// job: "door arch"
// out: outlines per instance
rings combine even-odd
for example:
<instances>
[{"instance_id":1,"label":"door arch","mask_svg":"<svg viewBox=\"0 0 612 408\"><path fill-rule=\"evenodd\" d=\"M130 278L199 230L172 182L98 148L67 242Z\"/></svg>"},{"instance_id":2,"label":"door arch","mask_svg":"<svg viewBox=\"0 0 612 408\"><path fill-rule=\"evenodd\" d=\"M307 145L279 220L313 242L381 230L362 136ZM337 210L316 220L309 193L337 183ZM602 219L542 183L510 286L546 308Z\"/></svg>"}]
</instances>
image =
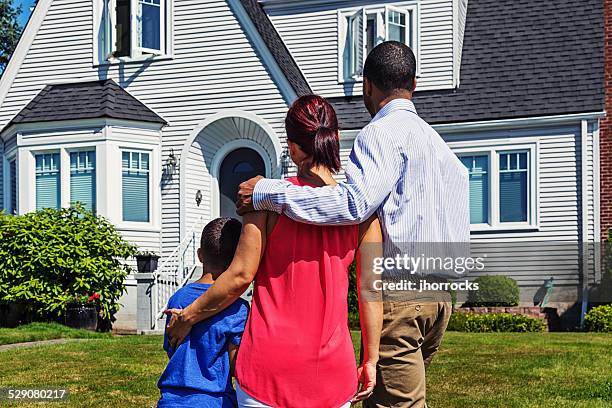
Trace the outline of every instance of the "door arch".
<instances>
[{"instance_id":1,"label":"door arch","mask_svg":"<svg viewBox=\"0 0 612 408\"><path fill-rule=\"evenodd\" d=\"M222 160L220 164L218 177L219 189L219 216L224 217L240 218L236 213L235 203L237 196L239 184L253 177L266 174L266 168L263 157L255 150L247 147L241 147L229 152Z\"/></svg>"}]
</instances>

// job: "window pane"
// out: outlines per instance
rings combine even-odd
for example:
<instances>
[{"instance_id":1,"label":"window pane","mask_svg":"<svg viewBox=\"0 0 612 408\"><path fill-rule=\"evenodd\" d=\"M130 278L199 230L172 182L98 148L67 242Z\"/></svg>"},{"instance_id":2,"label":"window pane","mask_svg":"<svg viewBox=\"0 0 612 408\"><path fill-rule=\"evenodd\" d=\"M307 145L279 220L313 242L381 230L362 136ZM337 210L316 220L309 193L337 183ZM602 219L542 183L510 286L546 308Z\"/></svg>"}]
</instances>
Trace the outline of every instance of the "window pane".
<instances>
[{"instance_id":1,"label":"window pane","mask_svg":"<svg viewBox=\"0 0 612 408\"><path fill-rule=\"evenodd\" d=\"M36 168L36 209L39 210L46 208L60 208L60 174L59 153L53 153L51 154L41 154L35 156Z\"/></svg>"},{"instance_id":2,"label":"window pane","mask_svg":"<svg viewBox=\"0 0 612 408\"><path fill-rule=\"evenodd\" d=\"M376 20L377 19L376 15L370 15L368 17L366 30L367 42L367 54L377 45Z\"/></svg>"},{"instance_id":3,"label":"window pane","mask_svg":"<svg viewBox=\"0 0 612 408\"><path fill-rule=\"evenodd\" d=\"M116 49L114 55L117 57L126 56L130 56L131 42L131 17L130 6L131 0L116 0L116 36L115 34L116 41L115 45Z\"/></svg>"},{"instance_id":4,"label":"window pane","mask_svg":"<svg viewBox=\"0 0 612 408\"><path fill-rule=\"evenodd\" d=\"M388 14L387 19L388 40L392 41L396 41L406 43L406 21L405 14L394 10L389 10Z\"/></svg>"},{"instance_id":5,"label":"window pane","mask_svg":"<svg viewBox=\"0 0 612 408\"><path fill-rule=\"evenodd\" d=\"M139 0L140 30L140 43L141 47L156 50L161 50L160 43L161 34L160 31L161 13L160 0Z\"/></svg>"},{"instance_id":6,"label":"window pane","mask_svg":"<svg viewBox=\"0 0 612 408\"><path fill-rule=\"evenodd\" d=\"M74 152L70 153L70 200L71 204L79 202L87 209L95 211L96 207L96 183L95 160L95 151L81 152Z\"/></svg>"},{"instance_id":7,"label":"window pane","mask_svg":"<svg viewBox=\"0 0 612 408\"><path fill-rule=\"evenodd\" d=\"M9 165L10 177L10 192L11 198L9 211L12 215L17 213L17 177L16 160L12 160Z\"/></svg>"},{"instance_id":8,"label":"window pane","mask_svg":"<svg viewBox=\"0 0 612 408\"><path fill-rule=\"evenodd\" d=\"M489 211L489 196L488 163L488 156L482 155L480 156L465 156L460 158L463 164L467 167L469 172L470 204L470 221L472 224L483 223L488 223L489 219L488 215Z\"/></svg>"},{"instance_id":9,"label":"window pane","mask_svg":"<svg viewBox=\"0 0 612 408\"><path fill-rule=\"evenodd\" d=\"M500 222L527 222L527 181L528 171L513 171L500 173Z\"/></svg>"},{"instance_id":10,"label":"window pane","mask_svg":"<svg viewBox=\"0 0 612 408\"><path fill-rule=\"evenodd\" d=\"M149 157L148 153L131 152L132 160L131 166L126 161L126 157L130 157L130 153L123 152L122 193L123 221L149 222L149 173L148 169ZM143 168L140 164L144 164Z\"/></svg>"}]
</instances>

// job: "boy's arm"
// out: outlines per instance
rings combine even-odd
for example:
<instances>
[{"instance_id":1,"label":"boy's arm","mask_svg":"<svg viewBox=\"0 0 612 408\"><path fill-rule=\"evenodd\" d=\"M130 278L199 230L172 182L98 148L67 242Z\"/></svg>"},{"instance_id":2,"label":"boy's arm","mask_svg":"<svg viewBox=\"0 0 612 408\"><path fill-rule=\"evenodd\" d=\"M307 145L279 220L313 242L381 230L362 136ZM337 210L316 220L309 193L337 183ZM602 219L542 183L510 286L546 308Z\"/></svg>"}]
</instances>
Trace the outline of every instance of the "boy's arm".
<instances>
[{"instance_id":1,"label":"boy's arm","mask_svg":"<svg viewBox=\"0 0 612 408\"><path fill-rule=\"evenodd\" d=\"M230 372L232 376L235 376L235 370L237 353L238 353L239 346L235 345L230 342L228 348L230 367Z\"/></svg>"},{"instance_id":2,"label":"boy's arm","mask_svg":"<svg viewBox=\"0 0 612 408\"><path fill-rule=\"evenodd\" d=\"M220 275L213 285L190 305L184 309L169 309L165 313L173 315L167 329L170 347L175 349L189 333L193 325L218 313L232 304L248 287L255 277L266 243L266 232L267 212L253 212L245 215L243 219L243 226L238 246L233 259L228 269Z\"/></svg>"},{"instance_id":3,"label":"boy's arm","mask_svg":"<svg viewBox=\"0 0 612 408\"><path fill-rule=\"evenodd\" d=\"M347 182L332 186L314 188L306 186L297 186L281 180L261 179L255 183L252 192L252 202L254 210L266 210L284 214L296 221L315 224L356 224L366 221L378 208L394 188L399 178L401 169L399 157L401 153L394 144L381 130L374 126L367 126L357 137L346 168ZM238 198L244 200L248 194L242 188ZM239 206L239 212L247 211L243 206Z\"/></svg>"}]
</instances>

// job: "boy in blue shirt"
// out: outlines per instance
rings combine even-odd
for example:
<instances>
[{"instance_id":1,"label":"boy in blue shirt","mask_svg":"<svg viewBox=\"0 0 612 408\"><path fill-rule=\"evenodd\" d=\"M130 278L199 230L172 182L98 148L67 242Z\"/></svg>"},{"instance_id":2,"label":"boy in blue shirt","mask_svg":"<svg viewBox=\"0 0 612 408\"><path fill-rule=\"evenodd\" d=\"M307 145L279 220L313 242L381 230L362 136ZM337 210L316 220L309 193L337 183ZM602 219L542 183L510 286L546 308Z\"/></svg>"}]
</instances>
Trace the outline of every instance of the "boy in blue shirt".
<instances>
[{"instance_id":1,"label":"boy in blue shirt","mask_svg":"<svg viewBox=\"0 0 612 408\"><path fill-rule=\"evenodd\" d=\"M167 334L164 338L164 348L170 359L158 382L161 396L157 407L188 407L233 408L237 406L235 392L231 380L238 348L247 318L249 307L246 301L240 299L220 313L195 325L185 340L174 351L169 347ZM203 228L198 256L203 266L203 275L197 282L189 284L177 291L169 300L168 308L184 309L208 289L221 273L229 267L235 252L241 232L241 222L231 218L216 218Z\"/></svg>"}]
</instances>

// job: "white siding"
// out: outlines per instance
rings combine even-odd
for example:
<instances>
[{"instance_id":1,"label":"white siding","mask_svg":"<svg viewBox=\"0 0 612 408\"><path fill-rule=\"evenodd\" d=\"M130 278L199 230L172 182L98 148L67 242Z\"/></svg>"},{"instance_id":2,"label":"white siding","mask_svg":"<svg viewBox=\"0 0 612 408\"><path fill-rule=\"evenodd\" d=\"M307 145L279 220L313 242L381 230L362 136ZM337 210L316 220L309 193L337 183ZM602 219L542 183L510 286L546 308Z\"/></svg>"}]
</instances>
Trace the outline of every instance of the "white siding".
<instances>
[{"instance_id":1,"label":"white siding","mask_svg":"<svg viewBox=\"0 0 612 408\"><path fill-rule=\"evenodd\" d=\"M199 0L174 0L174 59L93 67L92 1L86 0L54 0L25 60L0 110L0 127L2 127L38 93L46 84L111 78L169 122L162 135L162 163L172 149L179 156L187 138L199 124L215 113L229 109L238 109L255 113L274 128L278 135L282 134L282 125L287 106L270 75L226 1L207 1L205 7ZM162 252L167 254L179 243L179 178L175 177L162 189ZM138 236L139 243L144 247L152 246L151 236Z\"/></svg>"},{"instance_id":2,"label":"white siding","mask_svg":"<svg viewBox=\"0 0 612 408\"><path fill-rule=\"evenodd\" d=\"M420 76L417 87L418 90L453 88L453 0L388 1L382 0L370 0L368 1L342 1L299 7L268 6L266 10L278 31L306 77L314 92L327 97L349 94L361 95L361 83L338 83L338 10L357 6L390 4L399 5L420 4Z\"/></svg>"}]
</instances>

